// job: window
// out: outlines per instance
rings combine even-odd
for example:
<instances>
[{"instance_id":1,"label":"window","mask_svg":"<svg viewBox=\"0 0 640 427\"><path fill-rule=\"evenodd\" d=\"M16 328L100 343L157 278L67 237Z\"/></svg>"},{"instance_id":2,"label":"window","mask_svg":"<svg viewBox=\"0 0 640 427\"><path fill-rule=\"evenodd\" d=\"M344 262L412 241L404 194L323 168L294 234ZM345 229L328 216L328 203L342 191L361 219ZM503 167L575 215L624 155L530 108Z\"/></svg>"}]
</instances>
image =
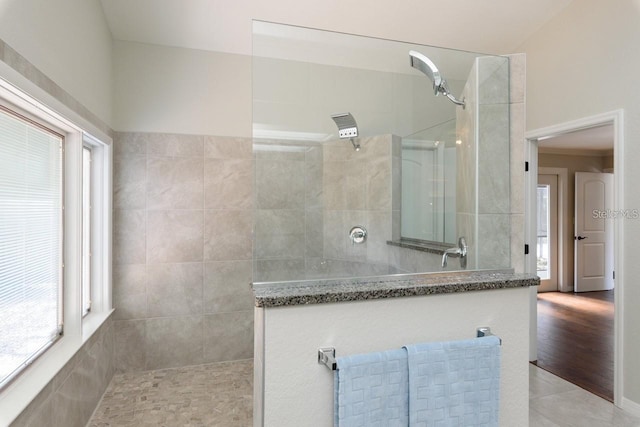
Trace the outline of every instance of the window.
<instances>
[{"instance_id":1,"label":"window","mask_svg":"<svg viewBox=\"0 0 640 427\"><path fill-rule=\"evenodd\" d=\"M62 238L63 228L63 138L61 134L41 124L0 106L0 387L6 384L26 366L61 336L63 320Z\"/></svg>"}]
</instances>

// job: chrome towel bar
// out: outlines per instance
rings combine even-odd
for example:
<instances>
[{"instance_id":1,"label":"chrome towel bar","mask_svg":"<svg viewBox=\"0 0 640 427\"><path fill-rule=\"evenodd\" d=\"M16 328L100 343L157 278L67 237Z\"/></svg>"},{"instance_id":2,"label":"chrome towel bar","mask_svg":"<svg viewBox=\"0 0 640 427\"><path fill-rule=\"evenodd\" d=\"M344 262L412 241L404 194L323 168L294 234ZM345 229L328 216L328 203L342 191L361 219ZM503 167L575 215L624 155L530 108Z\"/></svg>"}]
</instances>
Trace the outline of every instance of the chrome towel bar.
<instances>
[{"instance_id":1,"label":"chrome towel bar","mask_svg":"<svg viewBox=\"0 0 640 427\"><path fill-rule=\"evenodd\" d=\"M324 365L332 371L338 370L335 355L335 348L331 347L327 347L325 348L319 348L317 358L318 364ZM491 331L490 327L478 327L476 330L476 337L495 336ZM502 339L498 337L500 341L500 346L502 343Z\"/></svg>"}]
</instances>

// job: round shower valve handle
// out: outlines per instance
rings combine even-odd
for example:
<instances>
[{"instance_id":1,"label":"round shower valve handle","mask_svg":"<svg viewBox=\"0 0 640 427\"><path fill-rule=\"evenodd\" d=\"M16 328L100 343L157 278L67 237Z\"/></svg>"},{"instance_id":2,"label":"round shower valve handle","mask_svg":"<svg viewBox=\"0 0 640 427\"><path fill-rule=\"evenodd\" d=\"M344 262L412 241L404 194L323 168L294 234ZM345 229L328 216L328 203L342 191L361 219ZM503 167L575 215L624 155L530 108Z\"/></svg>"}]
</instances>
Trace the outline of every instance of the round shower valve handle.
<instances>
[{"instance_id":1,"label":"round shower valve handle","mask_svg":"<svg viewBox=\"0 0 640 427\"><path fill-rule=\"evenodd\" d=\"M366 229L362 226L355 226L349 231L349 236L352 242L352 244L358 244L362 243L366 240L367 234L367 233Z\"/></svg>"}]
</instances>

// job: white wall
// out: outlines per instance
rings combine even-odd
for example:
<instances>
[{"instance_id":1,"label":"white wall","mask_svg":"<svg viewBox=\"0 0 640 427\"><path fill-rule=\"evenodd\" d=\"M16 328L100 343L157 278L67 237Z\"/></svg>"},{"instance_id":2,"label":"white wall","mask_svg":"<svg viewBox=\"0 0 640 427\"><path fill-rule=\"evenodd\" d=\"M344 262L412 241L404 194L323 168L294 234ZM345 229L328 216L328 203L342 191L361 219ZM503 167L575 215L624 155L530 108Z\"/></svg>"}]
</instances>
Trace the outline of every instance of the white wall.
<instances>
[{"instance_id":1,"label":"white wall","mask_svg":"<svg viewBox=\"0 0 640 427\"><path fill-rule=\"evenodd\" d=\"M581 0L573 2L554 19L544 26L517 50L527 54L527 129L532 130L622 108L624 109L624 161L627 166L624 170L624 194L623 207L631 209L640 207L640 194L635 183L640 182L640 168L632 167L640 158L640 86L637 82L640 71L640 57L637 50L640 45L640 0L619 0L613 3L596 0ZM624 250L622 276L625 280L624 287L623 355L624 361L623 371L624 383L623 398L631 400L639 409L640 397L640 312L636 309L640 304L640 287L635 284L640 274L640 266L635 256L640 250L640 220L624 220Z\"/></svg>"},{"instance_id":2,"label":"white wall","mask_svg":"<svg viewBox=\"0 0 640 427\"><path fill-rule=\"evenodd\" d=\"M251 137L251 57L240 55L117 41L114 44L114 77L115 85L114 108L114 128L119 131L174 133Z\"/></svg>"},{"instance_id":3,"label":"white wall","mask_svg":"<svg viewBox=\"0 0 640 427\"><path fill-rule=\"evenodd\" d=\"M99 0L65 0L49 1L27 0L3 0L0 4L0 38L4 41L106 123L110 125L113 87L112 82L112 39Z\"/></svg>"},{"instance_id":4,"label":"white wall","mask_svg":"<svg viewBox=\"0 0 640 427\"><path fill-rule=\"evenodd\" d=\"M443 97L435 98L430 91L430 83L426 77L264 58L253 59L249 56L119 41L114 41L114 128L119 131L156 132L217 135L252 136L252 122L259 123L261 130L328 134L337 133L335 126L329 115L349 110L355 115L362 137L392 133L405 136L453 117L453 104ZM451 79L450 86L455 94L462 83ZM252 69L255 74L252 87Z\"/></svg>"},{"instance_id":5,"label":"white wall","mask_svg":"<svg viewBox=\"0 0 640 427\"><path fill-rule=\"evenodd\" d=\"M316 357L318 348L335 347L337 357L397 348L412 343L466 339L473 338L477 327L490 326L493 333L501 337L500 426L525 426L528 421L528 370L529 288L513 288L492 290L325 304L317 304L255 309L257 330L255 351L256 371L256 384L263 384L263 388L254 389L255 415L254 425L258 425L264 409L264 426L333 426L333 373L323 365L318 365Z\"/></svg>"}]
</instances>

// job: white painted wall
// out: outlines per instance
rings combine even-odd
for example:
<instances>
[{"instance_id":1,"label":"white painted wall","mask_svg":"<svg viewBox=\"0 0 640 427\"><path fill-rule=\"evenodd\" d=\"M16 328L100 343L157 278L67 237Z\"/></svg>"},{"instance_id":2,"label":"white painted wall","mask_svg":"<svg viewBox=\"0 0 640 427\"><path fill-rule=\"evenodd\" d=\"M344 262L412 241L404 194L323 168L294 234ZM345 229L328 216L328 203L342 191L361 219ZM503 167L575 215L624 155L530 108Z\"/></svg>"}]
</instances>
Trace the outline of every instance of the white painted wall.
<instances>
[{"instance_id":1,"label":"white painted wall","mask_svg":"<svg viewBox=\"0 0 640 427\"><path fill-rule=\"evenodd\" d=\"M114 45L114 75L115 85L114 108L114 128L119 131L158 132L251 137L251 57L248 56L116 41Z\"/></svg>"},{"instance_id":2,"label":"white painted wall","mask_svg":"<svg viewBox=\"0 0 640 427\"><path fill-rule=\"evenodd\" d=\"M366 301L256 309L257 332L255 352L256 370L264 369L264 381L258 379L256 383L264 386L255 388L255 410L254 425L303 426L333 426L333 373L324 366L317 363L317 349L323 347L335 347L337 356L387 350L407 344L432 341L443 341L473 338L477 327L488 326L503 339L501 365L500 426L524 426L528 424L529 391L528 387L529 313L529 288L514 288L493 290ZM264 424L261 423L261 408L264 412Z\"/></svg>"},{"instance_id":3,"label":"white painted wall","mask_svg":"<svg viewBox=\"0 0 640 427\"><path fill-rule=\"evenodd\" d=\"M625 185L622 207L631 209L640 207L640 194L635 183L640 182L640 168L630 167L640 161L640 87L637 80L640 75L640 57L637 50L640 45L640 0L620 0L613 3L596 0L582 0L573 2L555 18L537 32L516 50L527 53L527 127L529 131L622 108L624 113L624 162L628 167L622 168ZM615 276L624 278L623 329L623 401L640 411L640 311L636 309L640 304L640 287L636 285L636 278L640 276L640 265L635 258L640 249L640 220L624 220L622 269Z\"/></svg>"},{"instance_id":4,"label":"white painted wall","mask_svg":"<svg viewBox=\"0 0 640 427\"><path fill-rule=\"evenodd\" d=\"M52 1L30 0L2 0L0 4L0 38L4 41L106 123L110 125L113 87L112 82L112 39L99 0L62 0Z\"/></svg>"},{"instance_id":5,"label":"white painted wall","mask_svg":"<svg viewBox=\"0 0 640 427\"><path fill-rule=\"evenodd\" d=\"M337 130L329 115L346 111L354 113L362 137L390 133L405 136L452 118L454 114L454 106L445 97L433 97L429 80L425 76L376 71L311 63L264 58L253 59L249 56L119 41L114 41L114 128L121 131L252 136L252 121L262 130L301 134L300 138L313 134L337 136ZM462 86L462 82L451 80L450 85L454 94Z\"/></svg>"}]
</instances>

